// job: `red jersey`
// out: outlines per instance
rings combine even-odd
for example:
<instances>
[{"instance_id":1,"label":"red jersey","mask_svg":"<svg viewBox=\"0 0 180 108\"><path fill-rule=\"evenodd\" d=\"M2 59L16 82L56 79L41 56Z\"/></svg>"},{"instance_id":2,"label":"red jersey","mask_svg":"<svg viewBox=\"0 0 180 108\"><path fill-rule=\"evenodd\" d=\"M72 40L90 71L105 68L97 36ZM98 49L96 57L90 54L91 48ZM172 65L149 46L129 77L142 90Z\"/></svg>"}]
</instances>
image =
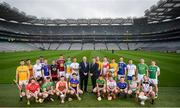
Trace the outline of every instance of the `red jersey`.
<instances>
[{"instance_id":1,"label":"red jersey","mask_svg":"<svg viewBox=\"0 0 180 108\"><path fill-rule=\"evenodd\" d=\"M37 91L39 91L37 90L41 87L40 86L38 83L32 84L31 83L27 85L26 88L28 90L33 93Z\"/></svg>"},{"instance_id":2,"label":"red jersey","mask_svg":"<svg viewBox=\"0 0 180 108\"><path fill-rule=\"evenodd\" d=\"M65 71L65 66L64 68L65 60L63 59L59 59L58 61L57 59L57 63L56 61L59 71Z\"/></svg>"},{"instance_id":3,"label":"red jersey","mask_svg":"<svg viewBox=\"0 0 180 108\"><path fill-rule=\"evenodd\" d=\"M62 91L66 89L66 84L68 83L59 81L58 84L58 88L61 92Z\"/></svg>"},{"instance_id":4,"label":"red jersey","mask_svg":"<svg viewBox=\"0 0 180 108\"><path fill-rule=\"evenodd\" d=\"M110 64L108 62L106 63L103 62L102 64L103 68L109 68L110 66Z\"/></svg>"}]
</instances>

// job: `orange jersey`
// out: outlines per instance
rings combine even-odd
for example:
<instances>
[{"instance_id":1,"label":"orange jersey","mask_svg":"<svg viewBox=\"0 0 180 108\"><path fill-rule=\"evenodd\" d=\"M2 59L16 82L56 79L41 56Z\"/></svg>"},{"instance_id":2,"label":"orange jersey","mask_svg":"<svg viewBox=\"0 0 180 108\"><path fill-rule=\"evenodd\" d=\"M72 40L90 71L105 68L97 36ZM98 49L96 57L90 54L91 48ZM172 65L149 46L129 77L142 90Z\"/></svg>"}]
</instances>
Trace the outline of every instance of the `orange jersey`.
<instances>
[{"instance_id":1,"label":"orange jersey","mask_svg":"<svg viewBox=\"0 0 180 108\"><path fill-rule=\"evenodd\" d=\"M30 78L31 77L33 77L33 66L31 65L27 65L29 69Z\"/></svg>"},{"instance_id":2,"label":"orange jersey","mask_svg":"<svg viewBox=\"0 0 180 108\"><path fill-rule=\"evenodd\" d=\"M18 77L20 81L23 80L28 80L28 73L29 75L28 71L29 73L29 68L26 66L18 66L16 70L17 71Z\"/></svg>"}]
</instances>

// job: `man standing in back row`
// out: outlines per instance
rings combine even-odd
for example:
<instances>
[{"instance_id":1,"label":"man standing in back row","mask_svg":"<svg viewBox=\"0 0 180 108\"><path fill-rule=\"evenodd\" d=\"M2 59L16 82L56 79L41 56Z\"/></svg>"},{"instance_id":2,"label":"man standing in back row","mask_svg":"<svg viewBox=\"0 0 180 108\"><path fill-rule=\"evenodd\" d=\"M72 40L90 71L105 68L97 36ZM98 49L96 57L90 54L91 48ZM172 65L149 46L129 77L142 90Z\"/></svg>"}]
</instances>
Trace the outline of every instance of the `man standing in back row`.
<instances>
[{"instance_id":1,"label":"man standing in back row","mask_svg":"<svg viewBox=\"0 0 180 108\"><path fill-rule=\"evenodd\" d=\"M140 63L137 65L138 77L138 81L140 82L143 78L144 75L147 75L148 77L148 67L145 63L144 59L140 59Z\"/></svg>"},{"instance_id":2,"label":"man standing in back row","mask_svg":"<svg viewBox=\"0 0 180 108\"><path fill-rule=\"evenodd\" d=\"M80 65L79 75L80 73L80 89L84 91L85 92L87 92L88 76L89 70L89 62L88 64L87 59L84 55L82 62L81 61L79 67ZM83 88L84 85L84 90Z\"/></svg>"},{"instance_id":3,"label":"man standing in back row","mask_svg":"<svg viewBox=\"0 0 180 108\"><path fill-rule=\"evenodd\" d=\"M62 55L60 55L58 61L57 59L56 63L58 67L58 76L60 79L61 76L65 76L65 63L64 56Z\"/></svg>"}]
</instances>

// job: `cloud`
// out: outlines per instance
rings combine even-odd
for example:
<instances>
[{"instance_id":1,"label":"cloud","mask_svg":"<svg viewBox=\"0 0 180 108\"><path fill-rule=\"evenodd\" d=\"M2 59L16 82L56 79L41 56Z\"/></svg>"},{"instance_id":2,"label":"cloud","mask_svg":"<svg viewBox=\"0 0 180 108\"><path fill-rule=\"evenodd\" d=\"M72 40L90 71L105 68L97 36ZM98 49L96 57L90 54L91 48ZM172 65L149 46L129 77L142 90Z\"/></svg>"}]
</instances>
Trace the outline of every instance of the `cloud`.
<instances>
[{"instance_id":1,"label":"cloud","mask_svg":"<svg viewBox=\"0 0 180 108\"><path fill-rule=\"evenodd\" d=\"M63 19L68 18L76 18L74 19L81 18L117 18L121 17L125 18L130 16L133 17L139 17L144 16L144 11L154 4L156 4L158 0L0 0L6 2L10 4L11 6L16 7L20 10L25 12L26 14L31 15L37 16L39 18L43 17L48 18L53 18L51 19L59 18Z\"/></svg>"}]
</instances>

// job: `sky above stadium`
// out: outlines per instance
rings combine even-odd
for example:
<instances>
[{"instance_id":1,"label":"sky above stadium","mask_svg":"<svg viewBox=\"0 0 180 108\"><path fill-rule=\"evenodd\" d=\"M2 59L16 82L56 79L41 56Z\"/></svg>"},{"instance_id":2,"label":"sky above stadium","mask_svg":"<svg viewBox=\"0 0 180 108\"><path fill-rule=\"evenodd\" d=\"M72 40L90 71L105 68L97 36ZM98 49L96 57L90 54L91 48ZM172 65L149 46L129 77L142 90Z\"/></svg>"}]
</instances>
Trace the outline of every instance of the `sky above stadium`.
<instances>
[{"instance_id":1,"label":"sky above stadium","mask_svg":"<svg viewBox=\"0 0 180 108\"><path fill-rule=\"evenodd\" d=\"M121 17L126 18L130 16L133 17L139 17L144 16L144 12L145 10L150 8L153 4L155 4L160 0L0 0L2 2L6 2L12 6L13 7L15 7L29 15L33 15L39 18L49 18L54 19L58 18L62 19L71 18L75 19L82 18L117 18Z\"/></svg>"}]
</instances>

